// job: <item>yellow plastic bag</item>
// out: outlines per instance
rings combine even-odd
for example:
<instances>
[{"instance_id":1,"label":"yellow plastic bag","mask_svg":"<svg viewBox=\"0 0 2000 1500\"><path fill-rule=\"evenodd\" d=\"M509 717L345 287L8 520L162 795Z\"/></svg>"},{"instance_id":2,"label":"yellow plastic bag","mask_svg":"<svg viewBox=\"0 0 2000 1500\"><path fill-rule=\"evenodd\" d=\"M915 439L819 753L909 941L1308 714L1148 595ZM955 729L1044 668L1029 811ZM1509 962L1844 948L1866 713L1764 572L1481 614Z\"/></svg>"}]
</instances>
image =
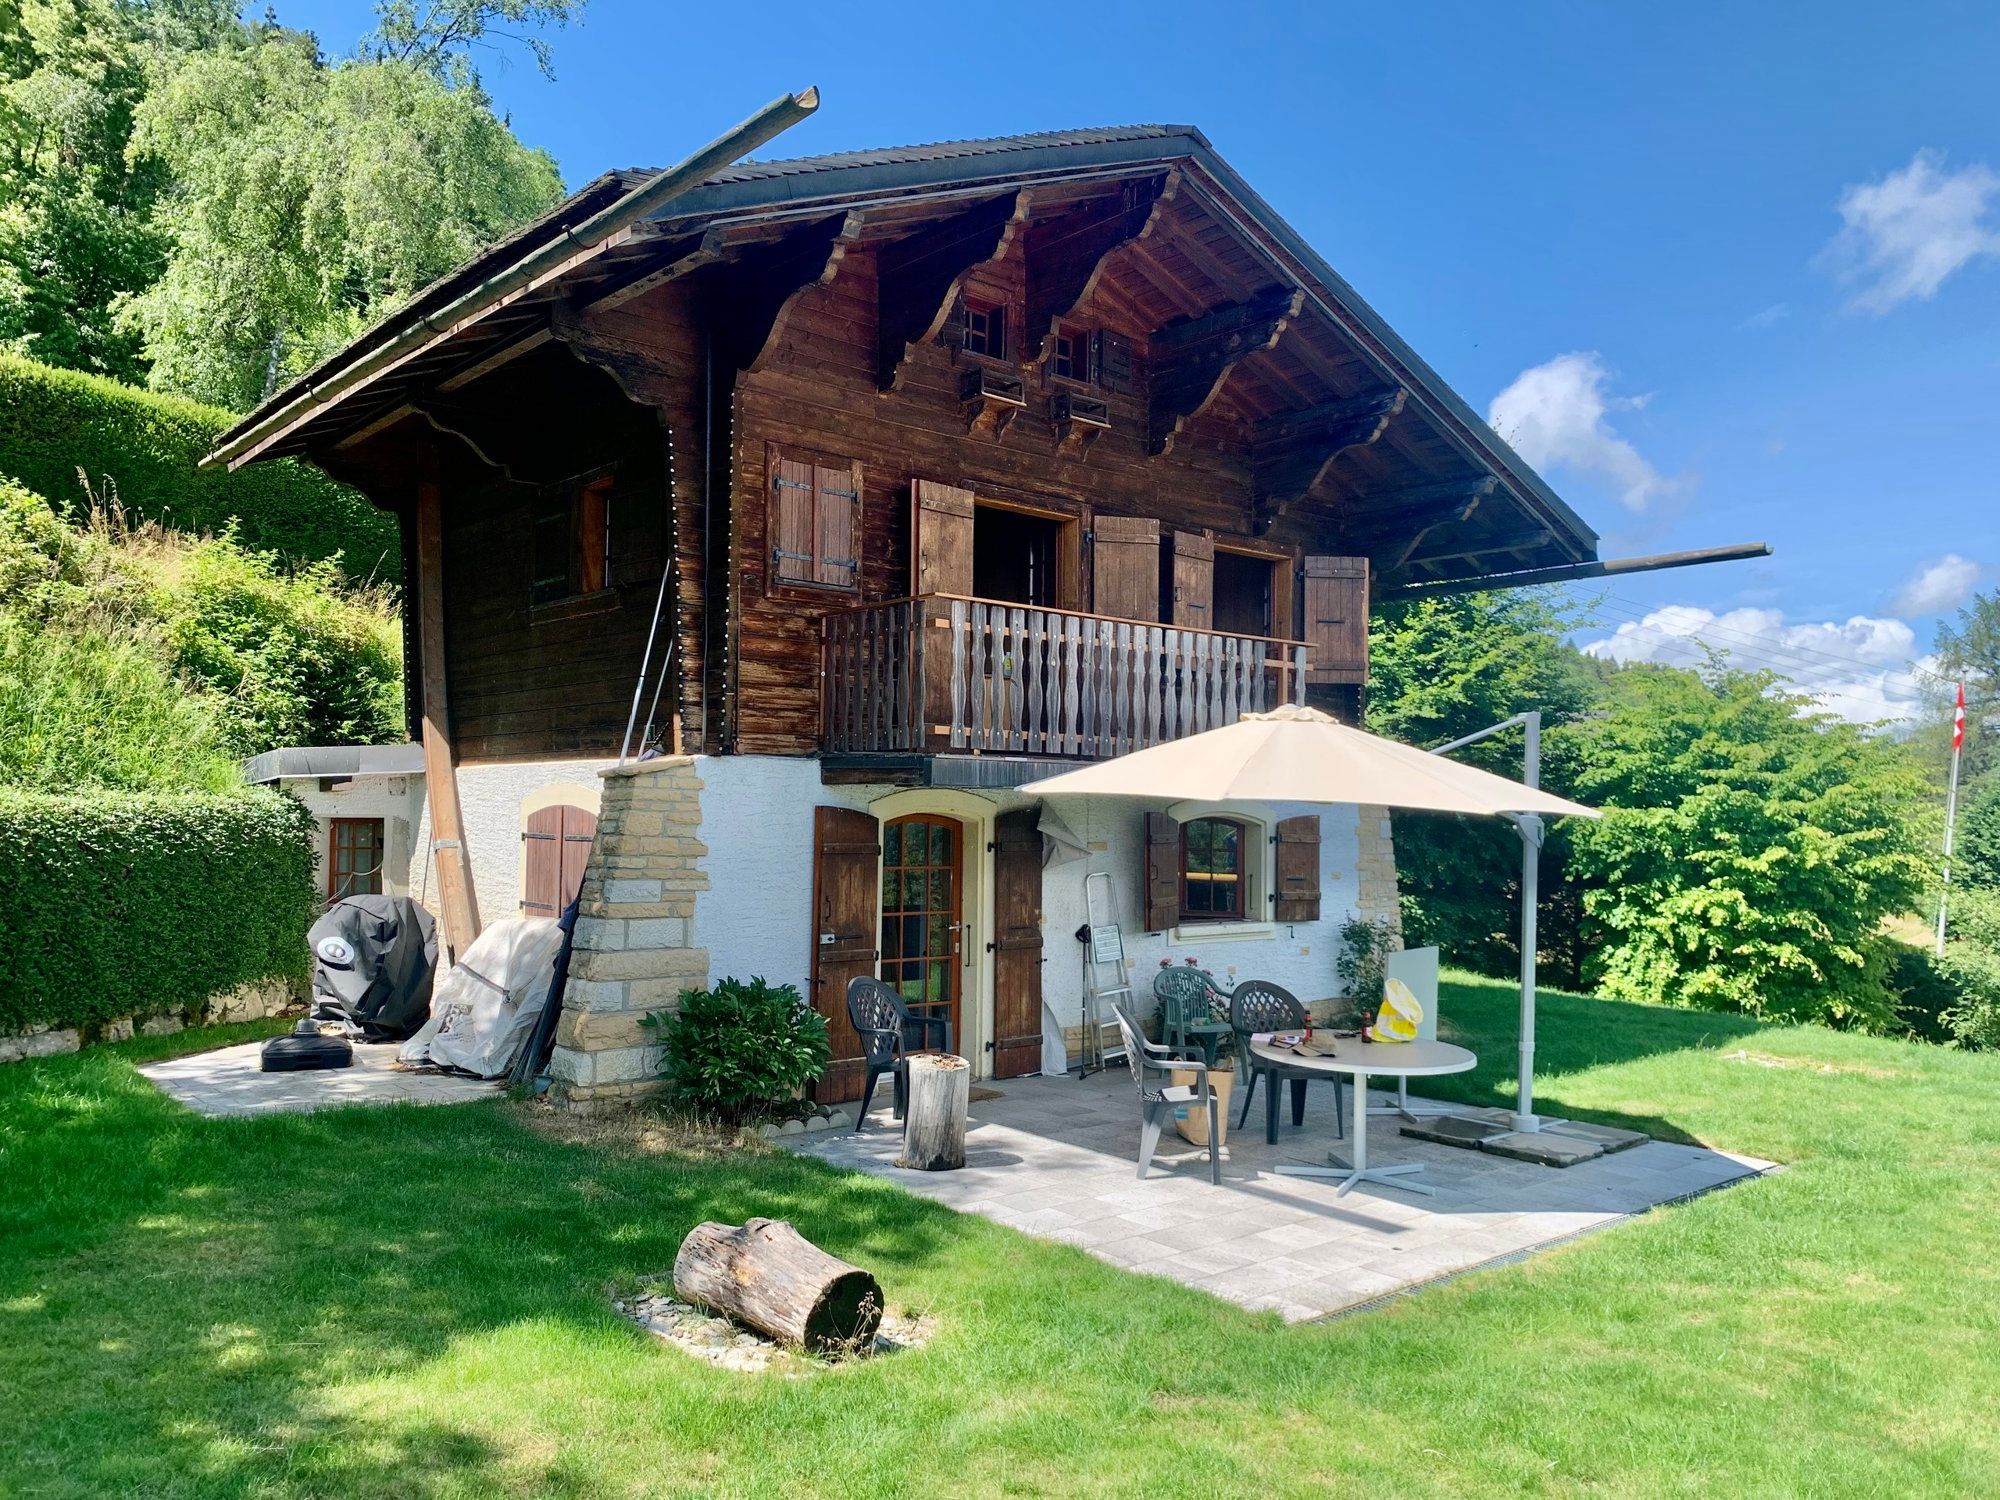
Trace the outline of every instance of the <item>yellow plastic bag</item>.
<instances>
[{"instance_id":1,"label":"yellow plastic bag","mask_svg":"<svg viewBox=\"0 0 2000 1500\"><path fill-rule=\"evenodd\" d=\"M1424 1014L1421 1003L1403 980L1391 978L1386 983L1383 1003L1378 1009L1376 1023L1367 1030L1371 1040L1379 1042L1407 1042L1415 1040Z\"/></svg>"}]
</instances>

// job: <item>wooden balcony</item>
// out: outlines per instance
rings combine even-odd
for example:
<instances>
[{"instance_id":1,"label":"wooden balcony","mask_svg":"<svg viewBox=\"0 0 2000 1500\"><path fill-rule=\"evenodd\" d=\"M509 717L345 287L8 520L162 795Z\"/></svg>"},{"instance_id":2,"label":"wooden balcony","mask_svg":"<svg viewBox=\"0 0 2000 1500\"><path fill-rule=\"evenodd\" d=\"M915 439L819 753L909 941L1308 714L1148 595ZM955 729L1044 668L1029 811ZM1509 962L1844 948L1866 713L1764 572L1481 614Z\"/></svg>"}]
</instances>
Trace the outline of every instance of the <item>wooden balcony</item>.
<instances>
[{"instance_id":1,"label":"wooden balcony","mask_svg":"<svg viewBox=\"0 0 2000 1500\"><path fill-rule=\"evenodd\" d=\"M1306 643L1177 627L949 595L927 595L835 612L822 622L822 748L829 753L916 752L986 752L1084 759L1107 758L1233 722L1241 714L1293 701L1310 661Z\"/></svg>"}]
</instances>

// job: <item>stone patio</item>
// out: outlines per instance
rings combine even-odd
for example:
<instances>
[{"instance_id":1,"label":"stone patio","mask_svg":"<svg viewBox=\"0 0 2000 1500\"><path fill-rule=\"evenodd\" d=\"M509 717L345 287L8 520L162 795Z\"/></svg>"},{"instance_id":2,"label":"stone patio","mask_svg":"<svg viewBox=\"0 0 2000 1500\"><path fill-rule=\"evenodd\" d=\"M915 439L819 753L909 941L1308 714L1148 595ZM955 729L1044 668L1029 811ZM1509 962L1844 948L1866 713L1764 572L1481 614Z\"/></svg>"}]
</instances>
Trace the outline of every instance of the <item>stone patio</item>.
<instances>
[{"instance_id":1,"label":"stone patio","mask_svg":"<svg viewBox=\"0 0 2000 1500\"><path fill-rule=\"evenodd\" d=\"M1088 1078L1028 1078L995 1085L1001 1096L972 1103L966 1168L929 1174L894 1168L900 1133L882 1102L860 1132L782 1138L780 1145L898 1183L910 1191L1048 1239L1075 1245L1116 1265L1177 1280L1256 1310L1273 1309L1290 1322L1320 1317L1618 1222L1666 1202L1775 1169L1770 1162L1656 1140L1562 1170L1403 1137L1393 1113L1370 1119L1369 1152L1374 1162L1422 1161L1433 1198L1368 1183L1339 1198L1336 1181L1278 1176L1279 1163L1324 1164L1335 1141L1333 1089L1312 1087L1303 1130L1284 1126L1275 1148L1263 1141L1261 1098L1248 1128L1229 1134L1220 1187L1208 1183L1206 1157L1169 1133L1144 1183L1135 1178L1140 1114L1128 1074L1119 1069Z\"/></svg>"},{"instance_id":2,"label":"stone patio","mask_svg":"<svg viewBox=\"0 0 2000 1500\"><path fill-rule=\"evenodd\" d=\"M252 1042L142 1066L138 1071L171 1097L200 1114L215 1117L307 1112L336 1106L398 1103L445 1104L493 1096L504 1085L451 1074L403 1071L395 1065L400 1043L356 1044L353 1064L349 1068L319 1071L265 1073L260 1070L261 1042Z\"/></svg>"}]
</instances>

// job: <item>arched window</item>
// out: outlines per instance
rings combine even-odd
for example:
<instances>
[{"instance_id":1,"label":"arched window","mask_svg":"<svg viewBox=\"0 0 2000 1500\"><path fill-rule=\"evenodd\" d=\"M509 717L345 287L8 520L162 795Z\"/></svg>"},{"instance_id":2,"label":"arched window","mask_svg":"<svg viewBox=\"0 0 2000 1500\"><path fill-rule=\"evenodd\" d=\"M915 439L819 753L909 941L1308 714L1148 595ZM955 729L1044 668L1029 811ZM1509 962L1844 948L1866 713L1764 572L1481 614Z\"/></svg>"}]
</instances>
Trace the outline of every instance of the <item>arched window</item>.
<instances>
[{"instance_id":1,"label":"arched window","mask_svg":"<svg viewBox=\"0 0 2000 1500\"><path fill-rule=\"evenodd\" d=\"M1247 906L1246 851L1249 841L1247 824L1233 818L1204 817L1182 824L1180 917L1187 922L1244 920Z\"/></svg>"}]
</instances>

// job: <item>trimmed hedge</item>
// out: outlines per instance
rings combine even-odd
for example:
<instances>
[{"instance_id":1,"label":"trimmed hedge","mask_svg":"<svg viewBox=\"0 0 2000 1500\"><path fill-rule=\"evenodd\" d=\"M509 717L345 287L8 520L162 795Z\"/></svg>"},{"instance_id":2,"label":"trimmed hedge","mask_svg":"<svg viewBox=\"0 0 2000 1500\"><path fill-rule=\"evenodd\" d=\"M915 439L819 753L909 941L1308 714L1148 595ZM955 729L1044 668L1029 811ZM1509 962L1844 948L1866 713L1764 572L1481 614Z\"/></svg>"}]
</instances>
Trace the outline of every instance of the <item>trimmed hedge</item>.
<instances>
[{"instance_id":1,"label":"trimmed hedge","mask_svg":"<svg viewBox=\"0 0 2000 1500\"><path fill-rule=\"evenodd\" d=\"M59 504L83 502L77 476L80 468L97 488L110 476L126 513L189 533L220 532L233 518L244 546L310 562L340 554L349 577L397 582L398 524L356 492L291 459L254 464L238 471L196 468L199 460L235 418L229 413L180 398L151 393L98 376L45 366L18 356L0 354L0 471Z\"/></svg>"},{"instance_id":2,"label":"trimmed hedge","mask_svg":"<svg viewBox=\"0 0 2000 1500\"><path fill-rule=\"evenodd\" d=\"M192 1011L212 995L246 982L307 976L306 933L319 908L313 876L312 818L297 800L278 792L139 794L44 794L0 789L0 906L6 935L0 943L0 1034L18 1033L33 1025L89 1028L120 1017Z\"/></svg>"}]
</instances>

